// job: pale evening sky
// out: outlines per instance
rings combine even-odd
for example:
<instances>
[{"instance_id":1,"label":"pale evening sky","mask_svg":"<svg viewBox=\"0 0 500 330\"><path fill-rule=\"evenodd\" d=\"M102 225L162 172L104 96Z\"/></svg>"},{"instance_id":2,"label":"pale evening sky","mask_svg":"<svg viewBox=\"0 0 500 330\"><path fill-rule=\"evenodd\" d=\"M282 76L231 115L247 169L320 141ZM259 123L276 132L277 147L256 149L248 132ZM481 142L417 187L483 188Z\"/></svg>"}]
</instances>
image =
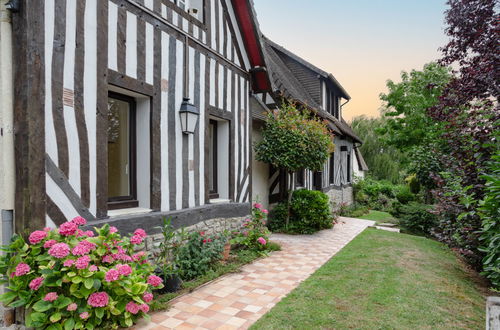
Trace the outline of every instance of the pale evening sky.
<instances>
[{"instance_id":1,"label":"pale evening sky","mask_svg":"<svg viewBox=\"0 0 500 330\"><path fill-rule=\"evenodd\" d=\"M423 65L440 57L438 49L446 43L447 38L444 34L444 12L446 8L445 0L308 0L254 0L256 10L261 30L267 37L324 70L332 73L353 98L344 108L343 115L347 121L358 115L378 116L381 103L379 94L386 91L386 79L399 81L401 70L421 69Z\"/></svg>"}]
</instances>

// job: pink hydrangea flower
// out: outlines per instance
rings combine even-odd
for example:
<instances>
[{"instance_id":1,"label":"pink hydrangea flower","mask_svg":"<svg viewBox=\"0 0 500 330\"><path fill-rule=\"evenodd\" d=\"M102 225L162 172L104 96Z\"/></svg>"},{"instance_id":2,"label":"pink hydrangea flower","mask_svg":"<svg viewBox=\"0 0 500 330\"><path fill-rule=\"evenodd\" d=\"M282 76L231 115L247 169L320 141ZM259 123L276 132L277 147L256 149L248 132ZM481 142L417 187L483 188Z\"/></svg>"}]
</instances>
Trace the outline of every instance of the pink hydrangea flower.
<instances>
[{"instance_id":1,"label":"pink hydrangea flower","mask_svg":"<svg viewBox=\"0 0 500 330\"><path fill-rule=\"evenodd\" d=\"M71 267L74 263L75 261L73 259L69 259L65 261L64 260L63 266L66 267Z\"/></svg>"},{"instance_id":2,"label":"pink hydrangea flower","mask_svg":"<svg viewBox=\"0 0 500 330\"><path fill-rule=\"evenodd\" d=\"M29 242L32 244L37 244L47 237L47 232L43 231L35 231L31 233L29 237Z\"/></svg>"},{"instance_id":3,"label":"pink hydrangea flower","mask_svg":"<svg viewBox=\"0 0 500 330\"><path fill-rule=\"evenodd\" d=\"M89 263L91 260L89 256L87 255L82 257L81 257L76 260L75 265L77 269L85 269L88 267Z\"/></svg>"},{"instance_id":4,"label":"pink hydrangea flower","mask_svg":"<svg viewBox=\"0 0 500 330\"><path fill-rule=\"evenodd\" d=\"M266 245L267 243L267 242L263 237L259 237L257 240L257 242L263 245Z\"/></svg>"},{"instance_id":5,"label":"pink hydrangea flower","mask_svg":"<svg viewBox=\"0 0 500 330\"><path fill-rule=\"evenodd\" d=\"M94 237L94 232L90 230L86 231L84 233L85 236L90 237Z\"/></svg>"},{"instance_id":6,"label":"pink hydrangea flower","mask_svg":"<svg viewBox=\"0 0 500 330\"><path fill-rule=\"evenodd\" d=\"M143 239L141 236L135 235L131 237L130 241L133 245L134 244L138 245L142 243Z\"/></svg>"},{"instance_id":7,"label":"pink hydrangea flower","mask_svg":"<svg viewBox=\"0 0 500 330\"><path fill-rule=\"evenodd\" d=\"M49 250L48 253L52 256L60 259L65 257L69 255L70 249L70 247L65 243L56 243L58 244L54 244Z\"/></svg>"},{"instance_id":8,"label":"pink hydrangea flower","mask_svg":"<svg viewBox=\"0 0 500 330\"><path fill-rule=\"evenodd\" d=\"M20 263L16 266L15 275L16 276L22 276L28 273L31 269L29 265L24 263Z\"/></svg>"},{"instance_id":9,"label":"pink hydrangea flower","mask_svg":"<svg viewBox=\"0 0 500 330\"><path fill-rule=\"evenodd\" d=\"M141 251L137 253L132 256L132 259L135 261L139 261L145 254L145 252L143 251Z\"/></svg>"},{"instance_id":10,"label":"pink hydrangea flower","mask_svg":"<svg viewBox=\"0 0 500 330\"><path fill-rule=\"evenodd\" d=\"M147 233L143 229L139 228L134 231L134 235L139 236L143 238L147 237Z\"/></svg>"},{"instance_id":11,"label":"pink hydrangea flower","mask_svg":"<svg viewBox=\"0 0 500 330\"><path fill-rule=\"evenodd\" d=\"M82 240L78 245L73 248L72 253L74 255L83 255L88 254L88 253L96 248L96 245L86 240Z\"/></svg>"},{"instance_id":12,"label":"pink hydrangea flower","mask_svg":"<svg viewBox=\"0 0 500 330\"><path fill-rule=\"evenodd\" d=\"M116 227L112 226L109 228L109 232L111 233L115 233L119 231L118 230Z\"/></svg>"},{"instance_id":13,"label":"pink hydrangea flower","mask_svg":"<svg viewBox=\"0 0 500 330\"><path fill-rule=\"evenodd\" d=\"M77 305L76 303L72 303L68 305L67 308L68 311L75 311L77 309Z\"/></svg>"},{"instance_id":14,"label":"pink hydrangea flower","mask_svg":"<svg viewBox=\"0 0 500 330\"><path fill-rule=\"evenodd\" d=\"M49 240L45 242L43 246L44 248L49 249L55 244L58 242L55 240Z\"/></svg>"},{"instance_id":15,"label":"pink hydrangea flower","mask_svg":"<svg viewBox=\"0 0 500 330\"><path fill-rule=\"evenodd\" d=\"M98 270L98 267L95 265L91 265L89 268L90 271L94 272Z\"/></svg>"},{"instance_id":16,"label":"pink hydrangea flower","mask_svg":"<svg viewBox=\"0 0 500 330\"><path fill-rule=\"evenodd\" d=\"M140 306L137 304L131 301L126 306L126 311L127 311L132 314L137 314L140 310Z\"/></svg>"},{"instance_id":17,"label":"pink hydrangea flower","mask_svg":"<svg viewBox=\"0 0 500 330\"><path fill-rule=\"evenodd\" d=\"M140 309L143 311L141 312L148 313L150 308L149 307L147 304L144 304L140 305Z\"/></svg>"},{"instance_id":18,"label":"pink hydrangea flower","mask_svg":"<svg viewBox=\"0 0 500 330\"><path fill-rule=\"evenodd\" d=\"M162 279L159 277L155 275L150 275L147 280L147 283L153 286L154 287L160 286L162 283Z\"/></svg>"},{"instance_id":19,"label":"pink hydrangea flower","mask_svg":"<svg viewBox=\"0 0 500 330\"><path fill-rule=\"evenodd\" d=\"M95 307L106 307L109 301L109 297L107 293L105 292L97 292L90 295L87 301L90 306Z\"/></svg>"},{"instance_id":20,"label":"pink hydrangea flower","mask_svg":"<svg viewBox=\"0 0 500 330\"><path fill-rule=\"evenodd\" d=\"M87 224L86 218L85 220L83 217L79 216L75 217L70 221L78 226L82 226Z\"/></svg>"},{"instance_id":21,"label":"pink hydrangea flower","mask_svg":"<svg viewBox=\"0 0 500 330\"><path fill-rule=\"evenodd\" d=\"M108 283L109 282L115 281L119 279L120 273L115 269L110 269L105 275L105 279Z\"/></svg>"},{"instance_id":22,"label":"pink hydrangea flower","mask_svg":"<svg viewBox=\"0 0 500 330\"><path fill-rule=\"evenodd\" d=\"M39 289L41 286L43 282L44 278L42 277L38 277L34 279L29 283L29 287L30 289L35 291Z\"/></svg>"},{"instance_id":23,"label":"pink hydrangea flower","mask_svg":"<svg viewBox=\"0 0 500 330\"><path fill-rule=\"evenodd\" d=\"M50 232L51 230L51 228L47 227L46 226L43 230L46 232Z\"/></svg>"},{"instance_id":24,"label":"pink hydrangea flower","mask_svg":"<svg viewBox=\"0 0 500 330\"><path fill-rule=\"evenodd\" d=\"M59 234L66 236L74 235L77 233L78 225L72 222L66 222L62 224L59 229Z\"/></svg>"},{"instance_id":25,"label":"pink hydrangea flower","mask_svg":"<svg viewBox=\"0 0 500 330\"><path fill-rule=\"evenodd\" d=\"M122 264L118 265L117 264L116 268L121 275L127 276L131 274L132 272L132 268L128 265L120 265Z\"/></svg>"},{"instance_id":26,"label":"pink hydrangea flower","mask_svg":"<svg viewBox=\"0 0 500 330\"><path fill-rule=\"evenodd\" d=\"M90 316L88 312L83 312L79 315L80 317L80 318L84 320L86 319Z\"/></svg>"},{"instance_id":27,"label":"pink hydrangea flower","mask_svg":"<svg viewBox=\"0 0 500 330\"><path fill-rule=\"evenodd\" d=\"M268 214L270 212L266 209L264 209L261 211L265 214Z\"/></svg>"},{"instance_id":28,"label":"pink hydrangea flower","mask_svg":"<svg viewBox=\"0 0 500 330\"><path fill-rule=\"evenodd\" d=\"M146 302L150 302L152 301L154 297L152 293L147 292L143 294L143 300Z\"/></svg>"},{"instance_id":29,"label":"pink hydrangea flower","mask_svg":"<svg viewBox=\"0 0 500 330\"><path fill-rule=\"evenodd\" d=\"M262 204L258 203L254 203L253 207L254 205L254 208L261 209L262 208Z\"/></svg>"},{"instance_id":30,"label":"pink hydrangea flower","mask_svg":"<svg viewBox=\"0 0 500 330\"><path fill-rule=\"evenodd\" d=\"M50 292L48 293L47 293L43 299L45 301L51 302L56 300L58 298L58 294L55 292Z\"/></svg>"},{"instance_id":31,"label":"pink hydrangea flower","mask_svg":"<svg viewBox=\"0 0 500 330\"><path fill-rule=\"evenodd\" d=\"M115 260L114 259L111 255L107 255L103 257L102 262L105 263L111 263Z\"/></svg>"}]
</instances>

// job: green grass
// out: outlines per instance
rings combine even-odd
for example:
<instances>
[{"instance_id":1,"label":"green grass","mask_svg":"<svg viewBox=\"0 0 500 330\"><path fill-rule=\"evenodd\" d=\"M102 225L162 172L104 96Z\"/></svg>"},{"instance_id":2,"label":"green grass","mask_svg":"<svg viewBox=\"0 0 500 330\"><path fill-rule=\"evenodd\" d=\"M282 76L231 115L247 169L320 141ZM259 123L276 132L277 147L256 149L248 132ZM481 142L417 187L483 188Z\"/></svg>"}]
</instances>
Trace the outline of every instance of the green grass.
<instances>
[{"instance_id":1,"label":"green grass","mask_svg":"<svg viewBox=\"0 0 500 330\"><path fill-rule=\"evenodd\" d=\"M426 238L372 229L367 229L356 238L308 279L286 297L252 327L252 329L446 329L484 329L485 300L480 292L479 287L452 252L442 244Z\"/></svg>"},{"instance_id":2,"label":"green grass","mask_svg":"<svg viewBox=\"0 0 500 330\"><path fill-rule=\"evenodd\" d=\"M369 213L366 214L358 218L362 219L375 221L378 223L376 224L385 223L391 223L398 224L398 220L393 217L390 213L386 212L378 211L374 210L370 210Z\"/></svg>"},{"instance_id":3,"label":"green grass","mask_svg":"<svg viewBox=\"0 0 500 330\"><path fill-rule=\"evenodd\" d=\"M169 302L173 299L179 296L193 291L199 287L226 274L238 272L241 267L262 257L262 254L256 251L248 250L240 250L238 251L232 252L230 259L225 263L220 262L215 265L213 269L203 276L197 278L190 281L183 282L181 290L176 292L163 294L155 297L154 301L150 304L151 311L155 311L164 310L169 308ZM268 251L271 252L280 250L281 248L279 244L274 242L269 242Z\"/></svg>"}]
</instances>

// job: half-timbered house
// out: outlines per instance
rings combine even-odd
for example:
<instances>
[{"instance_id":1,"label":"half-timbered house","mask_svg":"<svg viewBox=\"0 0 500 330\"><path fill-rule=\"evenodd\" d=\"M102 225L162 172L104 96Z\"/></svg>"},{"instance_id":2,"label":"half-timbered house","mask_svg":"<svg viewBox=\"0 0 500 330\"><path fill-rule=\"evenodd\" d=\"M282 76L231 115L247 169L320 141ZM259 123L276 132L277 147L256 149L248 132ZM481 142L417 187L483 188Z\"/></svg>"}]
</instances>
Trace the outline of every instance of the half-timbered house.
<instances>
[{"instance_id":1,"label":"half-timbered house","mask_svg":"<svg viewBox=\"0 0 500 330\"><path fill-rule=\"evenodd\" d=\"M296 103L312 111L327 121L329 129L334 133L335 151L331 154L322 171L314 172L307 170L299 171L295 176L295 182L291 182L290 177L284 172L254 161L253 191L254 197L263 196L262 200L271 204L283 199L288 189L298 189L302 188L320 190L328 194L330 198L337 206L343 203L352 204L353 196L352 188L353 178L353 166L355 161L356 153L360 154L357 148L362 142L342 117L342 108L351 98L342 86L333 75L320 69L279 45L264 37L263 38L264 51L266 58L267 66L272 85L272 92L257 94L253 110L253 138L257 141L260 137L260 128L263 124L264 117L262 109L275 109L284 101Z\"/></svg>"},{"instance_id":2,"label":"half-timbered house","mask_svg":"<svg viewBox=\"0 0 500 330\"><path fill-rule=\"evenodd\" d=\"M15 156L15 231L53 226L79 215L87 219L92 226L106 221L126 233L140 226L150 230L159 225L164 217L172 216L175 226L191 226L203 221L243 217L250 213L251 189L251 96L271 90L252 3L248 0L27 0L8 2L12 25L14 69L13 99ZM194 122L183 122L188 117Z\"/></svg>"}]
</instances>

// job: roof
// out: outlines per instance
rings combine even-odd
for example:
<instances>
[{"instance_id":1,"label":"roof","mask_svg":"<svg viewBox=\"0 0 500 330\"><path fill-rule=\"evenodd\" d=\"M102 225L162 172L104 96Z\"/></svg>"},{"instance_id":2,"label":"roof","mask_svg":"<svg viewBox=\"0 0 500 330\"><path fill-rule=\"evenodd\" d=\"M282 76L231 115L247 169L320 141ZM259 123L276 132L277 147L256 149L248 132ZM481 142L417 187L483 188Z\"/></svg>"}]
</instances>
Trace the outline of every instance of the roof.
<instances>
[{"instance_id":1,"label":"roof","mask_svg":"<svg viewBox=\"0 0 500 330\"><path fill-rule=\"evenodd\" d=\"M275 43L264 36L263 37L264 43L278 52L283 59L290 67L292 71L296 71L295 74L301 75L300 71L308 70L316 74L312 78L317 81L317 75L318 75L331 82L339 91L344 98L350 100L351 98L347 91L343 87L332 74L325 71L319 68L283 47ZM301 70L295 67L293 61L302 66ZM318 92L319 95L319 89Z\"/></svg>"},{"instance_id":2,"label":"roof","mask_svg":"<svg viewBox=\"0 0 500 330\"><path fill-rule=\"evenodd\" d=\"M314 112L320 117L328 120L330 129L337 134L348 136L357 142L362 143L360 139L343 119L339 120L327 112L322 110L316 96L309 91L312 87L312 82L308 85L303 81L307 79L307 72L300 74L297 73L300 69L320 73L325 76L333 76L319 69L280 46L277 45L263 36L264 52L266 57L268 72L274 92L279 94L286 99L295 101L305 106ZM296 59L294 65L283 55L285 51ZM319 82L317 75L313 79L317 82ZM318 94L320 90L319 83L317 89ZM291 56L286 55L289 59Z\"/></svg>"},{"instance_id":3,"label":"roof","mask_svg":"<svg viewBox=\"0 0 500 330\"><path fill-rule=\"evenodd\" d=\"M262 48L261 39L262 34L261 34L257 20L252 0L232 0L232 3L240 32L241 32L244 45L249 58L250 66L249 72L252 78L252 88L254 92L266 92L271 90L271 85L267 71L265 59Z\"/></svg>"},{"instance_id":4,"label":"roof","mask_svg":"<svg viewBox=\"0 0 500 330\"><path fill-rule=\"evenodd\" d=\"M358 164L358 168L363 171L368 171L369 168L368 167L363 157L359 148L355 148L355 153Z\"/></svg>"}]
</instances>

